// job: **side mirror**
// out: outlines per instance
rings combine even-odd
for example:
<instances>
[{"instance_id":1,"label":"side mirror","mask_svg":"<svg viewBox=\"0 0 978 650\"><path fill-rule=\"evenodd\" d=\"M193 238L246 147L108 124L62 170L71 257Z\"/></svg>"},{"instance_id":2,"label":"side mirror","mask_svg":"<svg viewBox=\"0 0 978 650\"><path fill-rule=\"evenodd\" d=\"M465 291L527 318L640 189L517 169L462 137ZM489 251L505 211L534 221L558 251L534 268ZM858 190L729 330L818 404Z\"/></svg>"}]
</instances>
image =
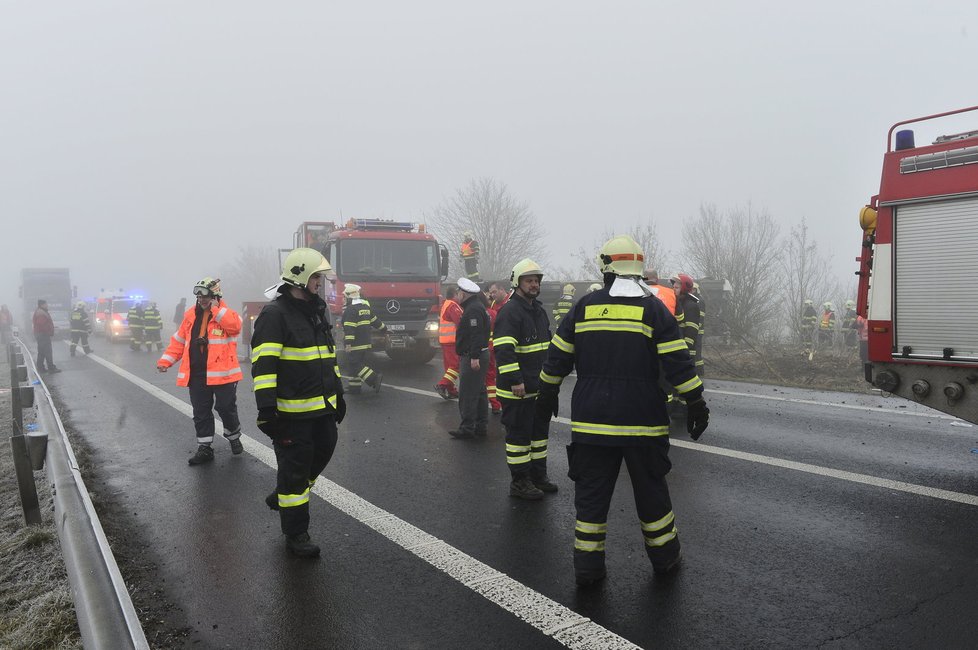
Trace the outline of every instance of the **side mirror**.
<instances>
[{"instance_id":1,"label":"side mirror","mask_svg":"<svg viewBox=\"0 0 978 650\"><path fill-rule=\"evenodd\" d=\"M443 279L448 277L449 270L449 256L447 248L441 248L440 253L440 274Z\"/></svg>"}]
</instances>

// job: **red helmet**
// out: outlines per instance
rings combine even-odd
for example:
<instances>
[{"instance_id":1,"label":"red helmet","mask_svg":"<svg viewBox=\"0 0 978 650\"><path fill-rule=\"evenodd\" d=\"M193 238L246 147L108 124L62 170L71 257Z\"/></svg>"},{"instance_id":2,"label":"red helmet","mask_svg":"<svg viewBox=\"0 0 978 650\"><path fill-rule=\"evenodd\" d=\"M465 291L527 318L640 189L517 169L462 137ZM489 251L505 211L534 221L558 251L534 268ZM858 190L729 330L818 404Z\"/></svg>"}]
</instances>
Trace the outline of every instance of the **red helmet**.
<instances>
[{"instance_id":1,"label":"red helmet","mask_svg":"<svg viewBox=\"0 0 978 650\"><path fill-rule=\"evenodd\" d=\"M671 279L674 286L679 286L681 293L686 294L692 293L694 286L694 280L690 275L683 273L679 273Z\"/></svg>"}]
</instances>

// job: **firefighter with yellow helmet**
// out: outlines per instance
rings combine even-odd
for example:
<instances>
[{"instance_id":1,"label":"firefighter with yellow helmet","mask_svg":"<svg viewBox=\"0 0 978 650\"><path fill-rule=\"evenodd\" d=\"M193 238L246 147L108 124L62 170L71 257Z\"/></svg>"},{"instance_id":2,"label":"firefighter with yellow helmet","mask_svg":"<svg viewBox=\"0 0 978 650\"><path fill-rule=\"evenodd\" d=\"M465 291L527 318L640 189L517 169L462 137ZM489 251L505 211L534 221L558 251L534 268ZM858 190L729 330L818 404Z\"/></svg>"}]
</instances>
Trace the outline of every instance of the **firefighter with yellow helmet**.
<instances>
[{"instance_id":1,"label":"firefighter with yellow helmet","mask_svg":"<svg viewBox=\"0 0 978 650\"><path fill-rule=\"evenodd\" d=\"M573 284L568 283L563 286L561 295L555 305L553 311L553 323L555 328L559 325L560 319L568 313L572 307L576 290Z\"/></svg>"},{"instance_id":2,"label":"firefighter with yellow helmet","mask_svg":"<svg viewBox=\"0 0 978 650\"><path fill-rule=\"evenodd\" d=\"M80 342L86 355L93 353L89 344L88 338L92 331L91 322L88 315L85 302L83 301L78 301L70 316L71 339L70 350L70 356L75 357L78 343Z\"/></svg>"},{"instance_id":3,"label":"firefighter with yellow helmet","mask_svg":"<svg viewBox=\"0 0 978 650\"><path fill-rule=\"evenodd\" d=\"M326 303L319 295L325 274L331 271L331 265L317 250L297 247L286 257L280 281L265 293L274 300L264 307L254 323L251 358L255 397L258 410L257 427L272 439L278 467L276 491L266 497L266 505L280 513L281 529L286 538L286 551L304 559L318 557L321 549L308 536L310 489L330 460L337 442L337 425L342 421L346 411L339 371L336 362L336 348Z\"/></svg>"},{"instance_id":4,"label":"firefighter with yellow helmet","mask_svg":"<svg viewBox=\"0 0 978 650\"><path fill-rule=\"evenodd\" d=\"M620 236L607 241L600 250L599 267L604 277L604 288L583 296L563 320L554 335L540 377L540 393L537 399L538 412L549 418L557 413L559 388L564 378L576 369L577 377L571 404L572 443L568 448L569 476L575 483L576 514L574 562L577 585L588 586L605 578L605 542L609 506L622 460L628 467L648 557L656 573L667 573L677 566L682 555L665 475L669 472L669 418L664 391L659 387L660 367L674 389L689 403L687 429L695 441L707 429L709 411L702 397L703 388L675 318L642 280L644 253L632 237Z\"/></svg>"},{"instance_id":5,"label":"firefighter with yellow helmet","mask_svg":"<svg viewBox=\"0 0 978 650\"><path fill-rule=\"evenodd\" d=\"M545 492L556 492L558 488L549 478L547 472L547 453L550 416L536 413L535 403L540 384L540 371L546 356L551 336L549 320L546 311L538 299L543 272L537 263L528 258L520 261L513 268L510 279L513 292L509 300L500 310L495 321L492 340L497 366L496 394L502 405L501 421L506 430L506 453L512 479L510 489L510 496L530 500L540 500Z\"/></svg>"},{"instance_id":6,"label":"firefighter with yellow helmet","mask_svg":"<svg viewBox=\"0 0 978 650\"><path fill-rule=\"evenodd\" d=\"M383 375L369 367L366 362L368 353L372 348L372 328L386 333L386 326L373 312L370 304L361 294L362 286L351 283L344 286L345 306L342 318L346 356L345 365L349 364L349 388L351 393L359 393L364 382L378 393L381 388Z\"/></svg>"}]
</instances>

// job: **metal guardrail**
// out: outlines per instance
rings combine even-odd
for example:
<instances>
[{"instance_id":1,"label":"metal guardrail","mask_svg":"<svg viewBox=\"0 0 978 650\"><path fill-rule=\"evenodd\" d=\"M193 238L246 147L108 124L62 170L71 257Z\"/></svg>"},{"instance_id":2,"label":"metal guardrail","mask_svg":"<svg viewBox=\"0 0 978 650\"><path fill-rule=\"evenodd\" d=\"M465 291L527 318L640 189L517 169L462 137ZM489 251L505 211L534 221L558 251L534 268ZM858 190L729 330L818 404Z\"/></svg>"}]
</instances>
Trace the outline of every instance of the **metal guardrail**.
<instances>
[{"instance_id":1,"label":"metal guardrail","mask_svg":"<svg viewBox=\"0 0 978 650\"><path fill-rule=\"evenodd\" d=\"M82 478L77 461L46 384L38 377L36 401L40 428L49 434L50 443L47 450L49 476L54 486L55 521L73 597L75 609L84 647L149 650L149 646L132 602ZM36 367L23 342L17 339L36 377Z\"/></svg>"}]
</instances>

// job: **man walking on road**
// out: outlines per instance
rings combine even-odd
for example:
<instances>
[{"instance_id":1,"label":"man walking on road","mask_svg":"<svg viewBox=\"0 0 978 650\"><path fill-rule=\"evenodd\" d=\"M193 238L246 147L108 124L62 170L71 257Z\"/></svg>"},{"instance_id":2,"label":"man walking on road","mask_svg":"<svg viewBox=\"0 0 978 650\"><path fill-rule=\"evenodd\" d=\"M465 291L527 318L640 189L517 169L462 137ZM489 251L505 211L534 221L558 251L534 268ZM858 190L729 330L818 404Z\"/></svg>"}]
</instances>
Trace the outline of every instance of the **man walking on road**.
<instances>
[{"instance_id":1,"label":"man walking on road","mask_svg":"<svg viewBox=\"0 0 978 650\"><path fill-rule=\"evenodd\" d=\"M376 393L380 391L383 377L382 373L375 371L367 365L367 356L372 348L372 328L386 333L386 326L374 313L368 301L361 296L361 286L352 283L345 286L344 291L346 305L342 316L347 368L350 393L359 393L364 383L373 388Z\"/></svg>"},{"instance_id":2,"label":"man walking on road","mask_svg":"<svg viewBox=\"0 0 978 650\"><path fill-rule=\"evenodd\" d=\"M70 356L75 357L78 343L80 342L86 355L91 354L92 351L89 345L88 338L92 330L91 322L88 316L85 303L83 301L79 301L72 312L70 318L71 333Z\"/></svg>"},{"instance_id":3,"label":"man walking on road","mask_svg":"<svg viewBox=\"0 0 978 650\"><path fill-rule=\"evenodd\" d=\"M193 466L214 461L213 441L215 432L214 410L218 412L225 430L224 435L230 444L232 455L242 454L241 430L236 403L236 386L243 376L238 361L235 339L241 331L241 317L223 301L218 280L208 277L197 282L193 289L196 300L195 306L187 311L176 333L172 336L168 347L157 363L158 372L163 372L180 360L176 383L189 389L198 446L196 453L187 462Z\"/></svg>"},{"instance_id":4,"label":"man walking on road","mask_svg":"<svg viewBox=\"0 0 978 650\"><path fill-rule=\"evenodd\" d=\"M162 318L155 302L151 302L145 309L143 313L143 340L145 344L147 352L151 352L154 344L159 352L163 350L161 337L162 327Z\"/></svg>"},{"instance_id":5,"label":"man walking on road","mask_svg":"<svg viewBox=\"0 0 978 650\"><path fill-rule=\"evenodd\" d=\"M695 441L707 429L709 411L702 397L703 388L675 318L642 280L643 250L629 235L613 238L600 249L599 264L606 287L584 296L564 319L551 343L540 377L541 386L536 409L547 418L557 413L559 388L562 380L576 368L577 379L572 399L571 418L572 444L568 446L569 476L575 483L576 510L574 564L577 584L589 586L605 578L605 542L608 510L623 458L627 465L648 556L656 574L666 574L678 566L682 554L665 477L671 467L669 459L669 419L664 392L658 387L660 366L676 392L686 400L688 409L687 429Z\"/></svg>"},{"instance_id":6,"label":"man walking on road","mask_svg":"<svg viewBox=\"0 0 978 650\"><path fill-rule=\"evenodd\" d=\"M55 366L53 360L52 339L55 334L55 329L53 321L48 311L47 301L39 298L32 320L33 333L37 344L37 366L39 372L46 372L57 373L61 370Z\"/></svg>"},{"instance_id":7,"label":"man walking on road","mask_svg":"<svg viewBox=\"0 0 978 650\"><path fill-rule=\"evenodd\" d=\"M286 257L280 283L265 293L274 300L264 307L254 323L251 360L258 416L257 425L272 440L278 466L276 491L266 497L266 505L280 513L281 529L286 538L286 551L298 557L313 558L320 556L320 547L312 542L308 530L310 518L309 501L312 486L330 461L337 442L337 426L344 418L346 410L339 370L336 364L336 348L326 304L319 295L323 275L332 269L321 253L309 248L296 248Z\"/></svg>"},{"instance_id":8,"label":"man walking on road","mask_svg":"<svg viewBox=\"0 0 978 650\"><path fill-rule=\"evenodd\" d=\"M490 325L485 296L477 284L467 278L460 278L457 284L460 302L463 308L456 335L456 350L459 361L459 407L461 422L458 428L449 432L453 437L466 439L486 435L488 426L488 402L485 377L489 364L489 337Z\"/></svg>"},{"instance_id":9,"label":"man walking on road","mask_svg":"<svg viewBox=\"0 0 978 650\"><path fill-rule=\"evenodd\" d=\"M449 287L439 313L439 343L442 349L444 374L435 387L439 395L446 400L458 398L459 359L455 350L457 326L462 314L462 309L458 302L457 295L458 291L456 287Z\"/></svg>"},{"instance_id":10,"label":"man walking on road","mask_svg":"<svg viewBox=\"0 0 978 650\"><path fill-rule=\"evenodd\" d=\"M538 414L534 406L540 383L540 371L546 356L551 336L547 313L538 299L543 273L538 264L527 258L515 264L510 278L513 294L497 315L494 326L493 341L497 364L497 394L502 404L501 421L506 430L506 456L512 479L510 489L510 496L530 500L541 500L545 492L556 492L558 488L547 476L547 452L550 416Z\"/></svg>"}]
</instances>

